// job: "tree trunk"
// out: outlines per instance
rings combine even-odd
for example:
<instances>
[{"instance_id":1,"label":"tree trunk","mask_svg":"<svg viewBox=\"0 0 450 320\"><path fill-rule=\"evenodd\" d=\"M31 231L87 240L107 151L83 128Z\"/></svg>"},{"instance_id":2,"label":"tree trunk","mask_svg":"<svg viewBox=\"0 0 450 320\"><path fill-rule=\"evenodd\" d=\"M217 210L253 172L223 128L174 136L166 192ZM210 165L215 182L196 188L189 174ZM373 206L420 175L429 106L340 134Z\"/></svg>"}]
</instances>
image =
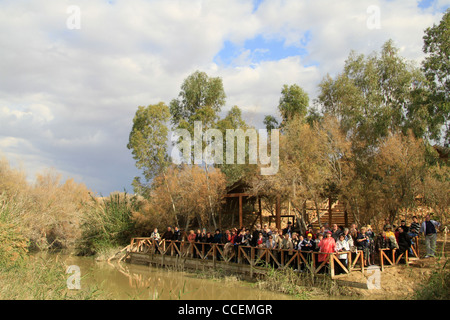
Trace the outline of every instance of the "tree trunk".
<instances>
[{"instance_id":1,"label":"tree trunk","mask_svg":"<svg viewBox=\"0 0 450 320\"><path fill-rule=\"evenodd\" d=\"M320 218L320 212L318 203L316 199L314 199L314 203L316 208L317 220L320 228L321 226L322 228L322 224Z\"/></svg>"},{"instance_id":2,"label":"tree trunk","mask_svg":"<svg viewBox=\"0 0 450 320\"><path fill-rule=\"evenodd\" d=\"M214 229L217 229L217 227L215 219L214 214L211 197L210 192L210 187L209 182L208 171L206 161L205 164L205 171L207 186L208 192L208 196L210 208L210 214L214 225Z\"/></svg>"},{"instance_id":3,"label":"tree trunk","mask_svg":"<svg viewBox=\"0 0 450 320\"><path fill-rule=\"evenodd\" d=\"M169 186L167 182L167 178L165 172L163 172L164 179L169 196L172 204L172 206L174 213L175 220L177 227L178 225L178 219L175 204L169 188Z\"/></svg>"}]
</instances>

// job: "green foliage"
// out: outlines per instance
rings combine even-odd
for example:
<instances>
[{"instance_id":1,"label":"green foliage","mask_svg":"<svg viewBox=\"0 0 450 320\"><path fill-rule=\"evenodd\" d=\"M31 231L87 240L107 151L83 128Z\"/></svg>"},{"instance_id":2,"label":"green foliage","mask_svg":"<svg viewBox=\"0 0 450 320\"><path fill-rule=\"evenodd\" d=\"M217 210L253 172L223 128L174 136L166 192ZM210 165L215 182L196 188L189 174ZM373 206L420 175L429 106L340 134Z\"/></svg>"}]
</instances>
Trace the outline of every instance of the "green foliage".
<instances>
[{"instance_id":1,"label":"green foliage","mask_svg":"<svg viewBox=\"0 0 450 320\"><path fill-rule=\"evenodd\" d=\"M438 269L433 271L428 280L416 289L413 295L413 299L420 300L450 300L450 270L447 266L447 260L442 267L438 265Z\"/></svg>"},{"instance_id":2,"label":"green foliage","mask_svg":"<svg viewBox=\"0 0 450 320\"><path fill-rule=\"evenodd\" d=\"M150 105L146 107L139 106L133 121L133 126L129 138L128 149L132 150L133 157L136 161L136 166L143 171L143 175L146 180L145 184L141 182L139 177L136 177L132 183L136 193L145 195L147 187L147 183L157 175L165 170L169 163L168 148L167 142L169 129L167 125L170 118L169 108L162 102L156 105Z\"/></svg>"},{"instance_id":3,"label":"green foliage","mask_svg":"<svg viewBox=\"0 0 450 320\"><path fill-rule=\"evenodd\" d=\"M223 88L222 79L218 77L210 77L204 72L197 71L187 77L182 84L178 99L173 99L170 103L170 113L172 116L172 123L175 128L184 128L189 130L192 135L194 121L202 121L205 128L212 128L218 118L218 114L225 103L226 96Z\"/></svg>"},{"instance_id":4,"label":"green foliage","mask_svg":"<svg viewBox=\"0 0 450 320\"><path fill-rule=\"evenodd\" d=\"M450 9L447 10L439 24L425 30L423 52L428 55L423 62L423 70L428 81L428 85L429 93L427 97L425 114L428 119L427 128L429 130L431 138L439 141L442 134L442 125L445 129L444 137L445 139L444 143L448 148L450 140L450 128L449 124L450 104Z\"/></svg>"},{"instance_id":5,"label":"green foliage","mask_svg":"<svg viewBox=\"0 0 450 320\"><path fill-rule=\"evenodd\" d=\"M270 115L266 115L263 121L263 123L267 131L278 128L279 124L275 117L274 117Z\"/></svg>"},{"instance_id":6,"label":"green foliage","mask_svg":"<svg viewBox=\"0 0 450 320\"><path fill-rule=\"evenodd\" d=\"M224 153L223 164L217 165L226 176L228 186L231 185L240 179L256 170L256 165L249 164L248 157L249 147L248 143L248 139L246 139L245 155L246 163L244 164L236 164L238 163L228 164L226 162L226 153ZM226 116L222 119L217 122L217 127L222 133L224 138L226 137L226 133L227 129L241 129L245 131L250 128L242 117L242 113L241 109L237 106L233 106ZM237 153L237 144L235 140L234 151L236 156ZM224 144L225 151L227 147L227 142L225 139Z\"/></svg>"},{"instance_id":7,"label":"green foliage","mask_svg":"<svg viewBox=\"0 0 450 320\"><path fill-rule=\"evenodd\" d=\"M281 97L279 101L278 109L282 117L281 127L284 127L288 121L292 120L295 116L299 116L303 119L307 113L309 102L309 96L301 87L296 84L290 86L284 85L281 92Z\"/></svg>"},{"instance_id":8,"label":"green foliage","mask_svg":"<svg viewBox=\"0 0 450 320\"><path fill-rule=\"evenodd\" d=\"M127 245L134 234L135 227L135 223L133 219L133 213L138 210L138 202L136 196L130 196L125 193L118 193L109 195L109 198L92 198L91 201L85 204L85 214L82 220L81 228L82 232L81 239L77 247L78 253L82 255L96 254L100 249L123 246Z\"/></svg>"},{"instance_id":9,"label":"green foliage","mask_svg":"<svg viewBox=\"0 0 450 320\"><path fill-rule=\"evenodd\" d=\"M380 138L385 137L391 132L406 132L413 122L408 120L416 116L410 112L414 101L413 93L423 88L425 79L419 69L398 55L398 49L394 47L393 42L389 41L384 44L380 53L375 53L367 57L352 52L345 63L344 71L333 80L329 75L319 85L321 90L318 100L325 112L338 117L345 132L368 145L372 146L376 144Z\"/></svg>"}]
</instances>

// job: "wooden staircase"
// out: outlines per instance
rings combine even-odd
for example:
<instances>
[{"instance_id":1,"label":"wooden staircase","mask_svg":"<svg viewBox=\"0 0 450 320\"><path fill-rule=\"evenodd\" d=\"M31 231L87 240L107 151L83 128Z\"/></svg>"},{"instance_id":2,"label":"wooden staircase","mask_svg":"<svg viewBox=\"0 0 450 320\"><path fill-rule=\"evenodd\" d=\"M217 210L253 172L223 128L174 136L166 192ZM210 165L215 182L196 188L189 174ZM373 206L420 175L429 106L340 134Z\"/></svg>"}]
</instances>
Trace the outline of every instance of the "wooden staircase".
<instances>
[{"instance_id":1,"label":"wooden staircase","mask_svg":"<svg viewBox=\"0 0 450 320\"><path fill-rule=\"evenodd\" d=\"M331 222L330 219L330 210L323 211L320 215L320 221L322 224L328 223L330 227L334 224L341 226L347 227L354 223L353 215L349 213L347 215L347 222L346 224L345 209L345 204L338 202L333 203L331 207ZM312 221L313 228L320 227L317 217Z\"/></svg>"}]
</instances>

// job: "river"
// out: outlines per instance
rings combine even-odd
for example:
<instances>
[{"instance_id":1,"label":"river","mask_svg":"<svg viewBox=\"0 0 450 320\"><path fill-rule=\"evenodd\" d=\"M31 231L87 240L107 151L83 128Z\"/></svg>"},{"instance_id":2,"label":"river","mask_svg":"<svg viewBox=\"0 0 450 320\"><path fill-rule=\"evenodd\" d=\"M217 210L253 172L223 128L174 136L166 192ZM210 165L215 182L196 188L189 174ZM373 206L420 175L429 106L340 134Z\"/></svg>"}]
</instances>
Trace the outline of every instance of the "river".
<instances>
[{"instance_id":1,"label":"river","mask_svg":"<svg viewBox=\"0 0 450 320\"><path fill-rule=\"evenodd\" d=\"M56 255L57 259L68 266L73 265L79 267L81 274L81 290L85 286L91 287L96 286L111 299L122 299L181 300L291 300L295 297L280 293L258 289L253 283L235 279L234 277L215 279L208 277L201 277L197 274L188 272L168 270L157 267L130 264L122 262L99 262L92 258L66 255Z\"/></svg>"}]
</instances>

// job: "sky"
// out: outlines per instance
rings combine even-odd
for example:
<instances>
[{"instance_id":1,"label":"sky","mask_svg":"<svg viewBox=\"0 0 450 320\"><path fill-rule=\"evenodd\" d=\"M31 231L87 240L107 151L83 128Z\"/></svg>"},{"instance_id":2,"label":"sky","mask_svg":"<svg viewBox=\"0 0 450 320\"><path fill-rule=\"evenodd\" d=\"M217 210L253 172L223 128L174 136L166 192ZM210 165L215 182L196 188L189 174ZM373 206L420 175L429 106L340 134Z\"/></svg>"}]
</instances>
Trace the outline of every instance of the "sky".
<instances>
[{"instance_id":1,"label":"sky","mask_svg":"<svg viewBox=\"0 0 450 320\"><path fill-rule=\"evenodd\" d=\"M222 79L227 99L222 115L235 105L242 109L245 120L256 128L264 128L262 121L265 115L271 114L279 118L277 107L283 85L299 84L314 99L318 93L318 84L327 74L334 76L340 73L351 50L364 54L378 52L385 41L392 39L403 57L419 65L424 57L422 50L424 30L439 23L445 10L450 7L450 0L173 0L45 0L0 0L0 155L7 158L12 166L24 169L30 182L34 181L36 174L50 168L62 174L63 179L73 178L99 194L106 195L114 191L132 191L131 182L138 173L130 151L126 147L137 107L163 102L167 104L179 94L183 80L197 70Z\"/></svg>"}]
</instances>

